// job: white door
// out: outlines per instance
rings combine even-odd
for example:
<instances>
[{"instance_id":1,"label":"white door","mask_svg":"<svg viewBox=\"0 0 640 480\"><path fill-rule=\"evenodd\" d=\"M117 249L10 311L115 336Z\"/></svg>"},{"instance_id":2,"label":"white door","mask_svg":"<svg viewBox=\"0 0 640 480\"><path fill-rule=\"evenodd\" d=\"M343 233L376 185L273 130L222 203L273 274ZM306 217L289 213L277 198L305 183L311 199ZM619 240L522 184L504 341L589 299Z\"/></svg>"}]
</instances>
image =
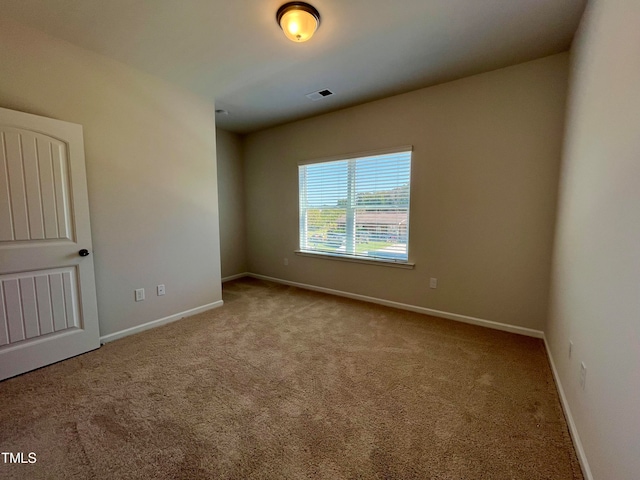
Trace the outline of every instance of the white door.
<instances>
[{"instance_id":1,"label":"white door","mask_svg":"<svg viewBox=\"0 0 640 480\"><path fill-rule=\"evenodd\" d=\"M94 270L90 229L82 127L74 124L0 108L0 380L32 370L99 347L99 335Z\"/></svg>"}]
</instances>

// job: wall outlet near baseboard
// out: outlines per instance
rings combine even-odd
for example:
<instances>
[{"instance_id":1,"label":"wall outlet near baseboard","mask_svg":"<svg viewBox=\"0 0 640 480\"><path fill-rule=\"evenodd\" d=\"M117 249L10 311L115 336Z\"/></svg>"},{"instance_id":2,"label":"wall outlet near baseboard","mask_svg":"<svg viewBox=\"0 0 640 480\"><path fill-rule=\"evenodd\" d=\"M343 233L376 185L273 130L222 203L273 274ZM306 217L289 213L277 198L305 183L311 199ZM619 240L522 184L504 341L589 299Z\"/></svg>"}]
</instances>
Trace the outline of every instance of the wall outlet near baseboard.
<instances>
[{"instance_id":1,"label":"wall outlet near baseboard","mask_svg":"<svg viewBox=\"0 0 640 480\"><path fill-rule=\"evenodd\" d=\"M163 284L159 284L161 285L157 285L157 296L162 296L166 294L165 285Z\"/></svg>"},{"instance_id":2,"label":"wall outlet near baseboard","mask_svg":"<svg viewBox=\"0 0 640 480\"><path fill-rule=\"evenodd\" d=\"M432 278L434 277L430 278L430 282L429 285L431 289L436 289L437 287L437 282L438 282L437 278Z\"/></svg>"},{"instance_id":3,"label":"wall outlet near baseboard","mask_svg":"<svg viewBox=\"0 0 640 480\"><path fill-rule=\"evenodd\" d=\"M145 300L145 293L144 288L140 288L142 289L135 289L135 301L138 302Z\"/></svg>"}]
</instances>

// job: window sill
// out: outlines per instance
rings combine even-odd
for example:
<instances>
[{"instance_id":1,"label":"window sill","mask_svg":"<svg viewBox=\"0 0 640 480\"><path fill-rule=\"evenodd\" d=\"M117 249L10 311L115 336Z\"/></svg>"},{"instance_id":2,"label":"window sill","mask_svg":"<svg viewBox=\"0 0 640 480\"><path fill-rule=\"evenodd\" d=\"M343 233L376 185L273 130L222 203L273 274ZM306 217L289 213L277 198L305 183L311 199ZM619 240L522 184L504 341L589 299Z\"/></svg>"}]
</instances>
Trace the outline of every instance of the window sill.
<instances>
[{"instance_id":1,"label":"window sill","mask_svg":"<svg viewBox=\"0 0 640 480\"><path fill-rule=\"evenodd\" d=\"M411 269L415 268L415 263L409 262L399 262L391 260L375 259L364 258L348 256L328 254L329 253L307 252L308 251L295 250L296 255L309 257L348 262L366 264L370 265L392 267L396 268Z\"/></svg>"}]
</instances>

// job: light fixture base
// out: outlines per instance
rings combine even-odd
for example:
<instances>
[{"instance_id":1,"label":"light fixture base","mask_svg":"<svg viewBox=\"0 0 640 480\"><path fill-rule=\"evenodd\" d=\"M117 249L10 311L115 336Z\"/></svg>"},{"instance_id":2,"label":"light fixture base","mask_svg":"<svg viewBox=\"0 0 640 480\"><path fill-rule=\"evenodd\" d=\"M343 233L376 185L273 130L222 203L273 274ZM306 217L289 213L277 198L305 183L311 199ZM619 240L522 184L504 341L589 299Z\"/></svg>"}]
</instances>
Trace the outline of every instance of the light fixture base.
<instances>
[{"instance_id":1,"label":"light fixture base","mask_svg":"<svg viewBox=\"0 0 640 480\"><path fill-rule=\"evenodd\" d=\"M309 39L315 32L320 24L320 15L317 9L308 3L302 2L289 2L282 5L278 10L276 14L276 19L278 24L288 38L295 42L303 42Z\"/></svg>"}]
</instances>

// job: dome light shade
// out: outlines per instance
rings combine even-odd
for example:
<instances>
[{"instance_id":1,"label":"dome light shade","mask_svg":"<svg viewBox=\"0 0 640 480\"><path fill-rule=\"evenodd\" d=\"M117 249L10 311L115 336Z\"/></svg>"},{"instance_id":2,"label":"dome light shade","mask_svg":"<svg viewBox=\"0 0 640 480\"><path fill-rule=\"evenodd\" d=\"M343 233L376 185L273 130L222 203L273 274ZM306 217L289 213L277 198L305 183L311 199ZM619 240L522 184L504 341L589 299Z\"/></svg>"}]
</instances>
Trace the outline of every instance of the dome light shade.
<instances>
[{"instance_id":1,"label":"dome light shade","mask_svg":"<svg viewBox=\"0 0 640 480\"><path fill-rule=\"evenodd\" d=\"M311 38L320 24L320 16L318 11L312 6L303 2L290 2L281 6L278 10L276 16L277 21L287 38L297 43L304 42Z\"/></svg>"}]
</instances>

